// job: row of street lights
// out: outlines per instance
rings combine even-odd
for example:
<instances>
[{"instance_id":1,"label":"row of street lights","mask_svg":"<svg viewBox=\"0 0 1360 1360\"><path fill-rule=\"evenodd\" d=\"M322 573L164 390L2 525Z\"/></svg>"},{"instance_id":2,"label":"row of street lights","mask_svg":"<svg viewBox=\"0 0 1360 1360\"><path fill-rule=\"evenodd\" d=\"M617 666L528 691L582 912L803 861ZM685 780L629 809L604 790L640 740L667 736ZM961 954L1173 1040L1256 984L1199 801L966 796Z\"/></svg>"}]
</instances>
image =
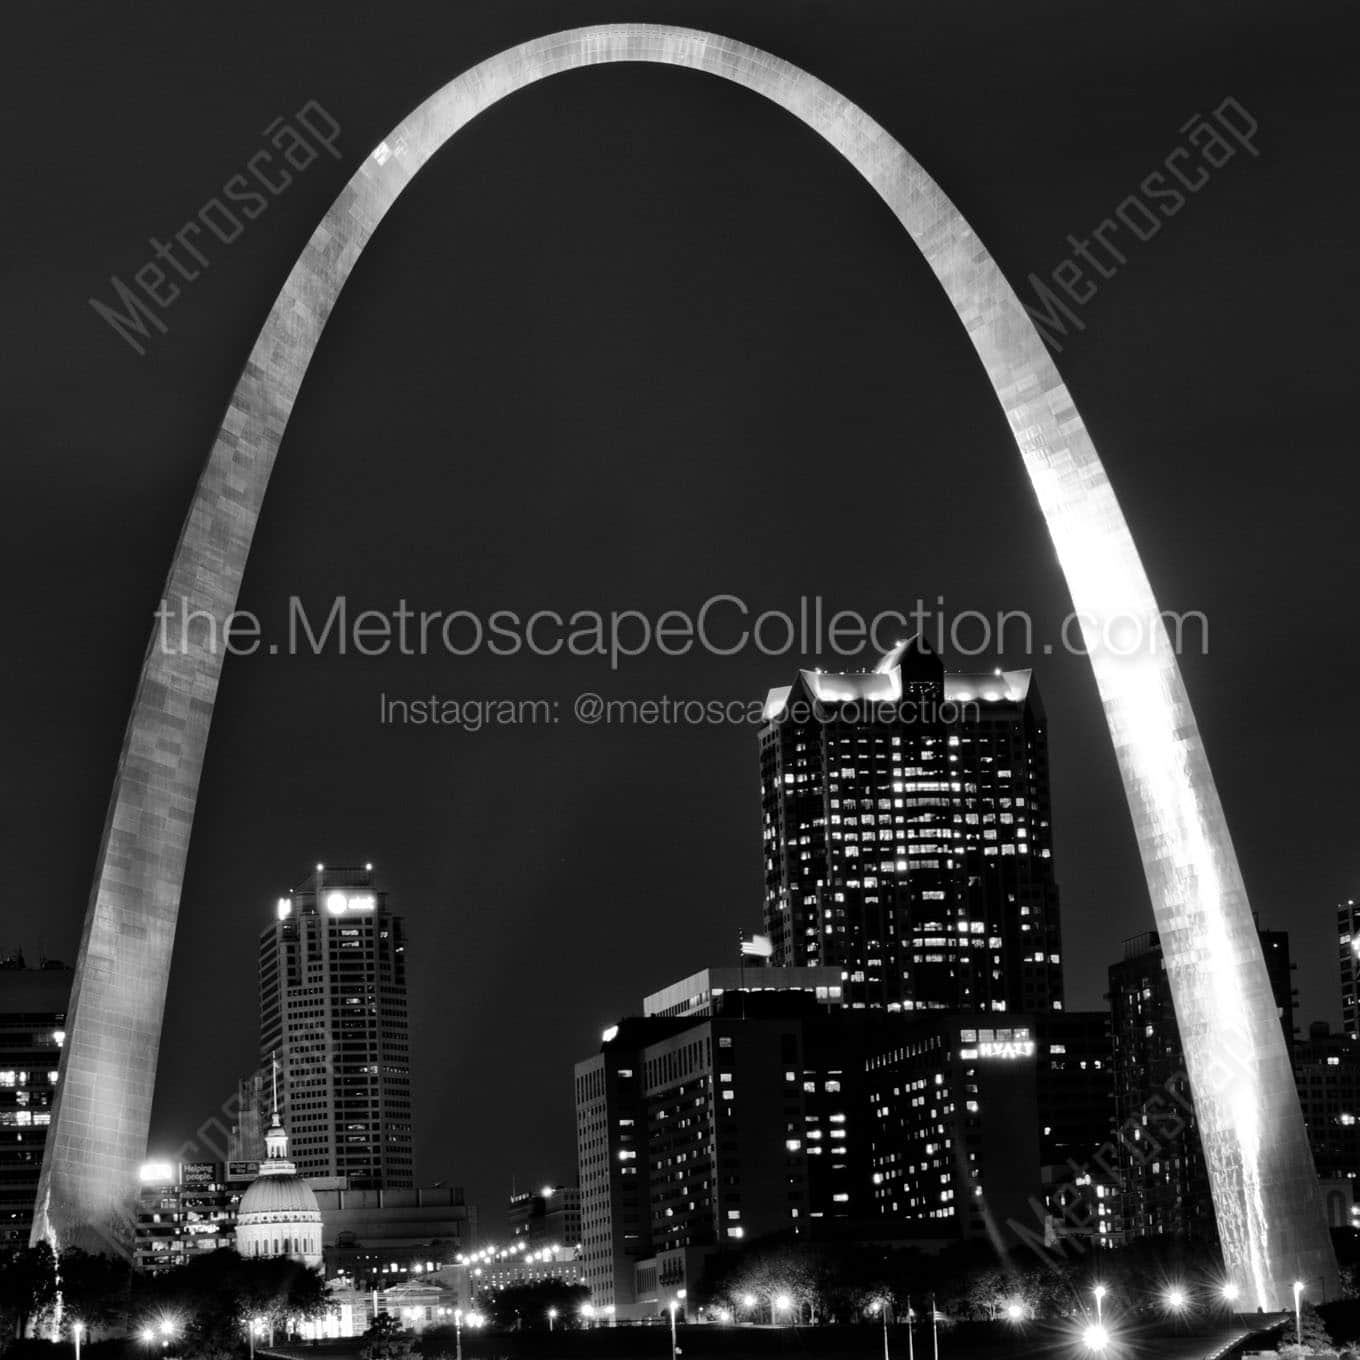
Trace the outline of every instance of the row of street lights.
<instances>
[{"instance_id":1,"label":"row of street lights","mask_svg":"<svg viewBox=\"0 0 1360 1360\"><path fill-rule=\"evenodd\" d=\"M1092 1287L1096 1319L1082 1330L1082 1341L1089 1352L1100 1354L1108 1350L1112 1337L1104 1321L1104 1302L1111 1291L1101 1282ZM157 1324L147 1324L139 1334L150 1352L158 1340L164 1352L177 1331L175 1320L165 1317ZM462 1360L462 1333L464 1325L475 1328L485 1325L485 1316L475 1311L465 1313L461 1308L453 1310L456 1333L456 1360ZM890 1360L889 1341L890 1303L885 1299L875 1299L868 1311L882 1320L884 1360ZM1190 1296L1182 1286L1170 1285L1163 1297L1167 1311L1180 1314L1190 1305ZM686 1291L681 1289L668 1305L672 1360L678 1360L680 1352L677 1342L677 1311ZM795 1299L786 1291L770 1295L772 1321L777 1324L781 1315L792 1313ZM1301 1304L1306 1284L1296 1280L1292 1285L1297 1341L1302 1344ZM1027 1310L1023 1304L1015 1300L1005 1305L1006 1318L1015 1325L1025 1320ZM939 1360L938 1317L933 1294L931 1300L932 1360ZM248 1321L250 1357L254 1360L256 1337L263 1332L264 1319L255 1316ZM908 1360L915 1360L913 1314L909 1296L907 1300L907 1328ZM1220 1297L1230 1306L1237 1302L1241 1291L1229 1281L1220 1287ZM81 1360L83 1324L76 1320L72 1324L76 1360ZM760 1302L754 1292L741 1295L740 1306L751 1313ZM556 1307L549 1307L546 1314L550 1332L554 1331L560 1313ZM587 1302L580 1311L588 1326L595 1317L597 1310ZM719 1310L719 1320L726 1324L733 1320L730 1309Z\"/></svg>"},{"instance_id":2,"label":"row of street lights","mask_svg":"<svg viewBox=\"0 0 1360 1360\"><path fill-rule=\"evenodd\" d=\"M869 1313L881 1317L883 1333L883 1360L890 1360L888 1331L890 1306L886 1299L878 1299L869 1305ZM933 1360L939 1360L938 1312L935 1305L935 1297L932 1293L930 1306L931 1324L932 1356ZM906 1300L907 1310L907 1334L908 1360L914 1360L914 1330L913 1325L914 1315L909 1295Z\"/></svg>"},{"instance_id":3,"label":"row of street lights","mask_svg":"<svg viewBox=\"0 0 1360 1360\"><path fill-rule=\"evenodd\" d=\"M1103 1303L1109 1292L1104 1284L1096 1284L1092 1290L1096 1307L1096 1320L1083 1329L1082 1340L1087 1350L1099 1355L1106 1351L1112 1339L1103 1319ZM1172 1284L1163 1295L1163 1301L1168 1312L1179 1315L1190 1306L1191 1300L1186 1288ZM1297 1344L1302 1345L1301 1303L1306 1286L1303 1281L1292 1282ZM1230 1281L1222 1284L1219 1289L1220 1298L1231 1308L1240 1298L1240 1290L1236 1284Z\"/></svg>"}]
</instances>

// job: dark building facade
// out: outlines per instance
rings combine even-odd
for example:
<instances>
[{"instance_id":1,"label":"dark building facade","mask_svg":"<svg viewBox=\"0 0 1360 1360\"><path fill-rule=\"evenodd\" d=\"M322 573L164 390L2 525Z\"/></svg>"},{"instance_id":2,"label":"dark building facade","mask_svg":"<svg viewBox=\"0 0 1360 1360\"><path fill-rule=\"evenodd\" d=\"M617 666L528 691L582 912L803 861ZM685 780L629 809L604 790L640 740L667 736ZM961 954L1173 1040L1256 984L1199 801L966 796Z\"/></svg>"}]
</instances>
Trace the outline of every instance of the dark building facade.
<instances>
[{"instance_id":1,"label":"dark building facade","mask_svg":"<svg viewBox=\"0 0 1360 1360\"><path fill-rule=\"evenodd\" d=\"M605 1031L599 1053L575 1065L578 1166L581 1202L583 1276L595 1308L626 1310L636 1302L634 1277L637 1264L651 1254L648 1124L642 1073L642 1053L648 1043L685 1029L686 1021L669 1018L627 1019Z\"/></svg>"},{"instance_id":2,"label":"dark building facade","mask_svg":"<svg viewBox=\"0 0 1360 1360\"><path fill-rule=\"evenodd\" d=\"M1209 1242L1217 1236L1208 1178L1185 1070L1185 1058L1160 942L1155 931L1126 940L1123 959L1109 968L1109 995L1113 1049L1119 1209L1116 1243L1148 1237L1173 1236ZM1260 940L1284 1036L1292 1052L1294 1044L1294 990L1287 932L1260 930Z\"/></svg>"},{"instance_id":3,"label":"dark building facade","mask_svg":"<svg viewBox=\"0 0 1360 1360\"><path fill-rule=\"evenodd\" d=\"M879 1012L850 1014L816 999L815 989L763 989L756 984L719 990L697 1019L657 1016L627 1020L607 1031L599 1054L576 1067L584 1274L596 1307L615 1307L622 1317L655 1311L646 1294L691 1285L703 1257L720 1247L785 1231L794 1235L835 1234L876 1215L869 1189L869 1113L864 1055L884 1031L900 1029L908 1019Z\"/></svg>"},{"instance_id":4,"label":"dark building facade","mask_svg":"<svg viewBox=\"0 0 1360 1360\"><path fill-rule=\"evenodd\" d=\"M74 972L61 964L47 963L38 968L26 968L21 954L0 960L0 1247L28 1245L44 1148L57 1081L58 1060L65 1037L66 1013Z\"/></svg>"},{"instance_id":5,"label":"dark building facade","mask_svg":"<svg viewBox=\"0 0 1360 1360\"><path fill-rule=\"evenodd\" d=\"M259 951L261 1067L266 1074L277 1061L280 1112L290 1132L291 1158L306 1177L343 1177L353 1190L412 1187L414 1179L404 920L388 911L385 894L375 889L372 868L317 868L307 881L277 903L276 921L261 933ZM265 1090L268 1076L252 1084L257 1093ZM243 1113L241 1128L251 1126L254 1117Z\"/></svg>"},{"instance_id":6,"label":"dark building facade","mask_svg":"<svg viewBox=\"0 0 1360 1360\"><path fill-rule=\"evenodd\" d=\"M344 1274L358 1291L385 1289L453 1266L472 1248L478 1233L477 1207L467 1203L462 1187L448 1186L391 1189L343 1189L322 1187L314 1191L322 1222L324 1273L329 1278Z\"/></svg>"},{"instance_id":7,"label":"dark building facade","mask_svg":"<svg viewBox=\"0 0 1360 1360\"><path fill-rule=\"evenodd\" d=\"M1030 1019L1037 1045L1036 1062L1036 1097L1041 1116L1039 1125L1041 1161L1045 1168L1059 1168L1069 1172L1087 1168L1094 1153L1108 1142L1114 1127L1114 1083L1113 1042L1108 1011L1039 1014Z\"/></svg>"},{"instance_id":8,"label":"dark building facade","mask_svg":"<svg viewBox=\"0 0 1360 1360\"><path fill-rule=\"evenodd\" d=\"M1063 988L1058 894L1053 866L1046 722L1031 671L947 676L939 658L915 640L891 652L873 672L835 673L801 669L792 685L770 691L760 734L765 883L764 922L780 966L837 966L843 971L847 1004L902 1010L934 1009L1031 1013L1062 1008Z\"/></svg>"},{"instance_id":9,"label":"dark building facade","mask_svg":"<svg viewBox=\"0 0 1360 1360\"><path fill-rule=\"evenodd\" d=\"M879 1215L914 1238L961 1239L987 1237L1014 1238L1016 1223L1030 1225L1041 1188L1036 1069L1037 1040L1025 1016L998 1024L990 1016L918 1017L898 1043L869 1058L870 1102L873 1108L872 1177Z\"/></svg>"},{"instance_id":10,"label":"dark building facade","mask_svg":"<svg viewBox=\"0 0 1360 1360\"><path fill-rule=\"evenodd\" d=\"M1347 1034L1332 1032L1326 1022L1315 1022L1309 1026L1308 1036L1294 1045L1294 1073L1318 1176L1324 1181L1360 1179L1360 1044Z\"/></svg>"},{"instance_id":11,"label":"dark building facade","mask_svg":"<svg viewBox=\"0 0 1360 1360\"><path fill-rule=\"evenodd\" d=\"M960 1015L830 1007L810 988L764 989L757 984L704 989L703 1014L689 1019L656 1015L622 1022L606 1032L600 1053L576 1067L584 1274L596 1308L615 1308L618 1318L651 1316L696 1279L712 1251L776 1234L817 1239L878 1238L940 1244L993 1231L1014 1240L1013 1218L1031 1230L1044 1223L1042 1159L1105 1137L1111 1109L1108 1036L1102 1017L1045 1013L1035 1016Z\"/></svg>"},{"instance_id":12,"label":"dark building facade","mask_svg":"<svg viewBox=\"0 0 1360 1360\"><path fill-rule=\"evenodd\" d=\"M1338 944L1343 1032L1352 1039L1360 1038L1360 908L1352 898L1337 906Z\"/></svg>"},{"instance_id":13,"label":"dark building facade","mask_svg":"<svg viewBox=\"0 0 1360 1360\"><path fill-rule=\"evenodd\" d=\"M575 1247L581 1243L581 1192L575 1185L546 1185L537 1190L511 1194L507 1210L507 1224L512 1244L525 1243L531 1252L550 1247Z\"/></svg>"}]
</instances>

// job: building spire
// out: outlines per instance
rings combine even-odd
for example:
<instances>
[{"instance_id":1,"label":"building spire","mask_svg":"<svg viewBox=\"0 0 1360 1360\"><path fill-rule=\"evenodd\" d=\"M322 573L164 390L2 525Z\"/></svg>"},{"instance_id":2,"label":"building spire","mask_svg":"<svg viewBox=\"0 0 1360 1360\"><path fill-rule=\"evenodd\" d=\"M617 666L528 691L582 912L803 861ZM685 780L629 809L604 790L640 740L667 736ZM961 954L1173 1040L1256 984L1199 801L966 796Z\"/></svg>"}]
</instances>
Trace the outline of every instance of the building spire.
<instances>
[{"instance_id":1,"label":"building spire","mask_svg":"<svg viewBox=\"0 0 1360 1360\"><path fill-rule=\"evenodd\" d=\"M267 1164L291 1171L292 1165L287 1158L287 1134L280 1120L278 1105L277 1080L278 1065L275 1052L271 1052L271 1078L272 1108L270 1125L265 1134L266 1154Z\"/></svg>"}]
</instances>

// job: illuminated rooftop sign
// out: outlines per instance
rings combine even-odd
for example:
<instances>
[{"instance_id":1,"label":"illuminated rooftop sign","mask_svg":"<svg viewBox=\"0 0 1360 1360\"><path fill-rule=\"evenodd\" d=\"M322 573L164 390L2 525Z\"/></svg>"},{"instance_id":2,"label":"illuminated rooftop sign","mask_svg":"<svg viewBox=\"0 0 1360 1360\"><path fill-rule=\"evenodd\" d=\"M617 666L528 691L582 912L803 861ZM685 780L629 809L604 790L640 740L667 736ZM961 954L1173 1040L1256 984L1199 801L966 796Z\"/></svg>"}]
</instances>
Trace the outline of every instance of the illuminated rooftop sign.
<instances>
[{"instance_id":1,"label":"illuminated rooftop sign","mask_svg":"<svg viewBox=\"0 0 1360 1360\"><path fill-rule=\"evenodd\" d=\"M347 912L367 912L376 910L376 898L370 893L348 895L338 890L333 890L325 896L326 911L332 915L341 915Z\"/></svg>"},{"instance_id":2,"label":"illuminated rooftop sign","mask_svg":"<svg viewBox=\"0 0 1360 1360\"><path fill-rule=\"evenodd\" d=\"M1034 1057L1036 1047L1034 1040L1010 1040L1008 1041L983 1041L978 1044L978 1055L980 1059L1011 1060Z\"/></svg>"}]
</instances>

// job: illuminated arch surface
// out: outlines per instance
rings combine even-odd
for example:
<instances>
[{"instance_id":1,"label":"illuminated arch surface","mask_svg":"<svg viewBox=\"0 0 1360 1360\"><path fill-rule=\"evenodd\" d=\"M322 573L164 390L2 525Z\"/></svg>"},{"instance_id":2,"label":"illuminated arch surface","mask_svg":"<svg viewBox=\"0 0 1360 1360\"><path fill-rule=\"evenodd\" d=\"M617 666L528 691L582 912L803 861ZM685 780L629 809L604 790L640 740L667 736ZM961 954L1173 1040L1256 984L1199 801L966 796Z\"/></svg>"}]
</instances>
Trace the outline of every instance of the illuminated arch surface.
<instances>
[{"instance_id":1,"label":"illuminated arch surface","mask_svg":"<svg viewBox=\"0 0 1360 1360\"><path fill-rule=\"evenodd\" d=\"M268 479L300 385L341 287L384 215L431 156L472 119L506 96L553 74L599 64L643 61L687 67L731 80L772 100L835 146L877 191L920 249L964 325L1011 426L1083 624L1134 824L1172 986L1228 1270L1253 1306L1287 1306L1293 1279L1332 1289L1336 1268L1282 1033L1235 854L1186 691L1128 527L1082 420L1032 322L986 249L941 189L893 137L835 90L777 57L727 38L692 30L629 23L565 31L505 51L457 77L421 105L363 162L314 233L276 300L240 378L192 501L165 587L173 638L186 607L222 619L234 608ZM164 652L153 633L126 732L81 942L57 1096L42 1172L35 1235L62 1243L119 1240L125 1233L138 1161L144 1156L172 944L197 790L223 655L205 648ZM1151 642L1134 655L1120 655L1101 634L1117 618L1139 622Z\"/></svg>"}]
</instances>

